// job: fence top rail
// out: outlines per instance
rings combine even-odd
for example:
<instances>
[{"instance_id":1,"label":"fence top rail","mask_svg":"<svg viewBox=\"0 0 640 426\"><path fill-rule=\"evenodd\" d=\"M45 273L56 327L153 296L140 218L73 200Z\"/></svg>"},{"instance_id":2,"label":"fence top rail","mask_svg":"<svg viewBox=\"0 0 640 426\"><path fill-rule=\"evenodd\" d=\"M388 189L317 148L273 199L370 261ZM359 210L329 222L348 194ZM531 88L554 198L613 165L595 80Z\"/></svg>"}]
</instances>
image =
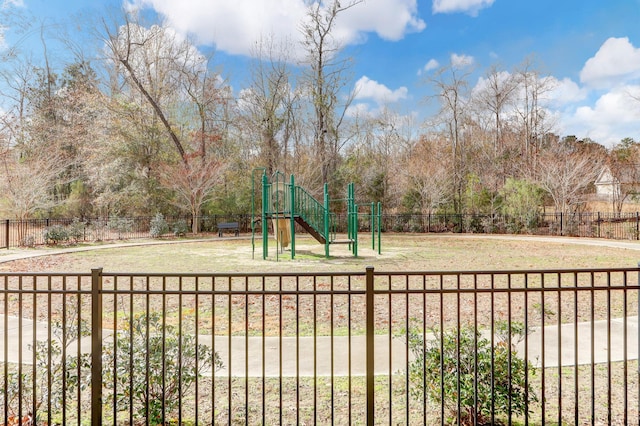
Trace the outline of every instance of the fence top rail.
<instances>
[{"instance_id":1,"label":"fence top rail","mask_svg":"<svg viewBox=\"0 0 640 426\"><path fill-rule=\"evenodd\" d=\"M291 277L365 277L365 271L328 272L321 272L258 272L242 273L238 272L228 273L220 272L222 273L152 273L136 272L132 273L124 272L101 272L102 276L118 278L125 278L129 277L136 278L145 278L143 277L158 278L162 277L171 278L258 278L262 277L266 278Z\"/></svg>"},{"instance_id":2,"label":"fence top rail","mask_svg":"<svg viewBox=\"0 0 640 426\"><path fill-rule=\"evenodd\" d=\"M640 272L640 266L635 267L599 268L568 268L546 269L533 269L489 270L471 270L465 271L455 270L433 271L374 271L374 276L457 276L488 275L520 275L551 274L571 274L602 273Z\"/></svg>"},{"instance_id":3,"label":"fence top rail","mask_svg":"<svg viewBox=\"0 0 640 426\"><path fill-rule=\"evenodd\" d=\"M640 265L635 267L595 268L568 268L546 269L516 269L494 270L439 270L431 271L427 270L419 271L389 271L373 270L373 275L377 277L424 276L462 276L513 275L569 274L571 274L640 272ZM143 272L113 272L103 271L99 274L104 277L125 278L125 277L138 278L148 277L153 278L249 278L306 277L363 277L367 274L365 270L360 271L314 272L255 272L243 273L239 272L225 273L171 273L155 272L151 273ZM0 272L0 279L11 277L92 277L92 272L56 272L34 271L24 271L20 272Z\"/></svg>"},{"instance_id":4,"label":"fence top rail","mask_svg":"<svg viewBox=\"0 0 640 426\"><path fill-rule=\"evenodd\" d=\"M530 294L539 294L544 292L551 293L574 293L623 291L627 290L636 291L640 288L637 284L625 285L622 284L618 285L597 285L589 286L561 285L529 287L490 287L486 288L466 287L418 288L395 289L391 288L377 288L372 291L375 295L425 295L430 294L434 295L447 294L466 294L471 295L508 293L517 294L529 293Z\"/></svg>"},{"instance_id":5,"label":"fence top rail","mask_svg":"<svg viewBox=\"0 0 640 426\"><path fill-rule=\"evenodd\" d=\"M24 277L34 278L53 277L62 277L85 278L91 278L92 275L91 272L55 272L33 271L23 271L21 272L0 272L0 279L17 277L15 278Z\"/></svg>"}]
</instances>

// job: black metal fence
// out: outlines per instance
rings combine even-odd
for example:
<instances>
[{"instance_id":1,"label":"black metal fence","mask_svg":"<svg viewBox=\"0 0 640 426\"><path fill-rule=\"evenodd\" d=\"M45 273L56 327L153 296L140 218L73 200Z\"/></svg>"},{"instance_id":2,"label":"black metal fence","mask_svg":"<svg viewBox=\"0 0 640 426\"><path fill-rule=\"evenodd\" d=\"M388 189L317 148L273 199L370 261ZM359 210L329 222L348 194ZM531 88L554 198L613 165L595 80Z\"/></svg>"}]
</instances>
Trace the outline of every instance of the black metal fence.
<instances>
[{"instance_id":1,"label":"black metal fence","mask_svg":"<svg viewBox=\"0 0 640 426\"><path fill-rule=\"evenodd\" d=\"M640 213L607 214L601 213L578 213L574 214L548 213L534 216L525 223L517 219L501 215L441 214L382 214L380 227L383 232L440 233L445 232L502 234L506 233L636 240L640 239ZM12 220L0 221L0 248L41 245L47 244L47 232L50 237L61 230L65 233L67 240L73 242L85 242L123 240L150 238L154 236L151 224L153 217L135 217L129 218L114 217L110 218ZM240 233L251 233L251 215L239 214L237 215L216 215L199 217L199 232L215 233L220 222L238 222ZM185 229L192 229L193 221L190 216L165 218L169 232L164 235L176 233L182 234ZM359 231L370 231L374 224L370 214L359 214ZM337 215L336 232L346 233L347 229L347 216ZM257 226L255 231L260 233L261 227ZM49 242L58 242L54 239L49 238Z\"/></svg>"},{"instance_id":2,"label":"black metal fence","mask_svg":"<svg viewBox=\"0 0 640 426\"><path fill-rule=\"evenodd\" d=\"M11 248L23 246L35 246L50 243L74 243L140 239L150 238L154 236L152 228L153 217L110 217L112 218L56 219L5 220L0 222L0 248ZM199 232L212 233L217 232L217 224L223 222L237 222L244 233L250 231L250 215L216 215L199 217ZM192 216L162 217L167 226L167 232L161 236L180 234L191 231L193 224Z\"/></svg>"},{"instance_id":3,"label":"black metal fence","mask_svg":"<svg viewBox=\"0 0 640 426\"><path fill-rule=\"evenodd\" d=\"M359 273L259 274L116 274L93 270L91 274L0 274L0 424L141 424L506 424L638 424L640 399L638 315L640 268L477 272L380 272L369 268Z\"/></svg>"},{"instance_id":4,"label":"black metal fence","mask_svg":"<svg viewBox=\"0 0 640 426\"><path fill-rule=\"evenodd\" d=\"M502 215L483 215L457 214L447 215L442 214L422 215L409 214L391 215L383 215L382 226L385 231L426 233L437 232L473 233L502 234L506 233L515 234L524 234L585 237L638 240L640 228L640 213L609 214L597 213L576 213L572 214L554 213L539 214L532 217L525 223L518 219Z\"/></svg>"}]
</instances>

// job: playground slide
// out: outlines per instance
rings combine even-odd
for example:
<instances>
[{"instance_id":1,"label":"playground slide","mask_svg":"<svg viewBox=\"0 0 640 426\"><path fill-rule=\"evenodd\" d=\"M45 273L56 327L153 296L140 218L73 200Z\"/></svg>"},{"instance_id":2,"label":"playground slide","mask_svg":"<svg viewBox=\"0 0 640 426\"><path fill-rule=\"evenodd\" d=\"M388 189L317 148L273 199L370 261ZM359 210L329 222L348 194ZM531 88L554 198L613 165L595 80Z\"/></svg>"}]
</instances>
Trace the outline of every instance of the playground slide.
<instances>
[{"instance_id":1,"label":"playground slide","mask_svg":"<svg viewBox=\"0 0 640 426\"><path fill-rule=\"evenodd\" d=\"M290 231L290 220L285 218L274 218L272 220L275 238L279 246L283 248L287 248L291 240Z\"/></svg>"}]
</instances>

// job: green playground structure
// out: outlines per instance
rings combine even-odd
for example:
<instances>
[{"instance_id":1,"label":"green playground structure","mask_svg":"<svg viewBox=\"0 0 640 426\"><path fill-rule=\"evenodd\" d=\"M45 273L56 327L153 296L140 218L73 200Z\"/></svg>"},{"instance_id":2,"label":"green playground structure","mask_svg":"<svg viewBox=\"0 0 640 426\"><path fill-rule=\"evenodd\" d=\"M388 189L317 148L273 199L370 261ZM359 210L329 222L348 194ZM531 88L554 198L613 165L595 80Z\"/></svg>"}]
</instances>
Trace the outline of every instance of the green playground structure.
<instances>
[{"instance_id":1,"label":"green playground structure","mask_svg":"<svg viewBox=\"0 0 640 426\"><path fill-rule=\"evenodd\" d=\"M255 256L255 246L256 222L261 224L263 259L268 258L269 232L269 224L271 220L275 239L279 247L277 253L290 246L291 258L295 259L295 238L296 224L325 246L325 256L329 258L331 244L347 244L354 256L358 257L358 238L359 216L359 207L355 200L354 183L348 185L346 198L338 200L330 200L328 184L324 183L324 192L323 203L317 200L303 188L295 184L294 175L287 182L284 174L277 171L270 178L264 168L254 169L252 176L252 216L251 220L253 256ZM372 249L381 253L381 203L369 203L370 211L364 214L370 217L372 240ZM330 207L338 201L346 203L347 225L346 239L337 239L337 214L331 212ZM256 187L256 171L262 172L259 187Z\"/></svg>"}]
</instances>

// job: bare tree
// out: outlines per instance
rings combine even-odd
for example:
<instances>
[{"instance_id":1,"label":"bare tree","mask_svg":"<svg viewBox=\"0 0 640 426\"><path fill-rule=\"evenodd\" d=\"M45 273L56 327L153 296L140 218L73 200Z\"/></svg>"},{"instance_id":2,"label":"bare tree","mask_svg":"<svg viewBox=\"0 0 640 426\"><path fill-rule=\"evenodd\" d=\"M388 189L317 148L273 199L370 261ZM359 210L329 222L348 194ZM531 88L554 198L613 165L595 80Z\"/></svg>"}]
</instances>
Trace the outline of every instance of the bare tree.
<instances>
[{"instance_id":1,"label":"bare tree","mask_svg":"<svg viewBox=\"0 0 640 426\"><path fill-rule=\"evenodd\" d=\"M503 115L507 107L512 100L512 97L517 87L517 82L510 72L502 71L494 64L487 72L482 82L480 89L474 94L474 99L479 105L481 110L486 111L492 115L494 135L493 150L494 158L499 156L504 147L503 134Z\"/></svg>"},{"instance_id":2,"label":"bare tree","mask_svg":"<svg viewBox=\"0 0 640 426\"><path fill-rule=\"evenodd\" d=\"M62 171L66 166L60 153L53 150L49 151L37 150L32 151L27 157L19 150L4 145L0 150L0 192L3 196L0 200L2 211L13 216L20 221L18 236L20 244L24 243L26 235L26 220L31 218L37 211L44 211L54 206L52 186L58 179Z\"/></svg>"},{"instance_id":3,"label":"bare tree","mask_svg":"<svg viewBox=\"0 0 640 426\"><path fill-rule=\"evenodd\" d=\"M287 165L287 155L293 135L295 118L294 113L298 100L298 95L292 86L291 79L290 59L285 46L276 46L271 38L259 40L253 53L254 58L251 69L251 85L241 93L241 99L240 118L249 134L256 140L260 141L259 147L261 165L265 166L269 175L279 169L285 173L289 172Z\"/></svg>"},{"instance_id":4,"label":"bare tree","mask_svg":"<svg viewBox=\"0 0 640 426\"><path fill-rule=\"evenodd\" d=\"M131 20L131 16L126 16L126 23L111 31L105 23L105 41L112 56L112 60L126 83L132 86L152 109L178 155L179 163L173 163L169 160L157 164L162 182L170 189L180 194L179 198L187 202L194 221L193 232L199 231L198 216L203 203L207 200L215 184L220 180L221 162L209 156L219 154L219 143L227 125L226 92L217 86L218 78L210 72L207 59L187 40L180 39L168 28L156 25L146 28ZM172 167L180 169L173 172Z\"/></svg>"},{"instance_id":5,"label":"bare tree","mask_svg":"<svg viewBox=\"0 0 640 426\"><path fill-rule=\"evenodd\" d=\"M536 181L554 202L555 211L559 213L570 213L579 209L586 201L588 191L600 171L598 165L602 161L587 150L580 149L573 143L564 141L554 144L543 151L540 155L536 177Z\"/></svg>"},{"instance_id":6,"label":"bare tree","mask_svg":"<svg viewBox=\"0 0 640 426\"><path fill-rule=\"evenodd\" d=\"M188 163L186 151L177 130L170 122L166 109L165 99L176 92L176 84L181 80L175 76L180 73L179 66L187 62L191 56L190 52L192 48L188 43L177 40L176 36L163 27L155 25L148 29L131 20L130 16L126 15L126 23L111 32L106 23L104 27L106 34L105 41L112 55L112 60L124 69L124 75L141 94L152 108L165 129L184 164Z\"/></svg>"},{"instance_id":7,"label":"bare tree","mask_svg":"<svg viewBox=\"0 0 640 426\"><path fill-rule=\"evenodd\" d=\"M307 18L302 25L303 45L306 56L305 63L309 66L309 70L305 73L304 79L313 108L313 139L321 170L321 177L324 182L328 182L336 170L339 154L344 142L341 137L340 130L345 118L345 113L353 98L353 94L342 99L340 93L348 84L347 72L350 67L351 58L341 56L342 50L341 44L335 37L334 32L339 14L361 3L364 0L351 0L344 6L337 0L333 0L329 2L314 2L310 4L307 13Z\"/></svg>"},{"instance_id":8,"label":"bare tree","mask_svg":"<svg viewBox=\"0 0 640 426\"><path fill-rule=\"evenodd\" d=\"M538 71L534 70L531 61L527 59L517 72L516 77L518 81L518 96L515 104L516 112L520 125L518 130L521 136L522 146L522 152L531 167L535 170L537 157L545 140L546 135L550 133L553 127L553 123L550 119L545 106L546 102L545 95L554 88L553 79L546 77L541 77Z\"/></svg>"},{"instance_id":9,"label":"bare tree","mask_svg":"<svg viewBox=\"0 0 640 426\"><path fill-rule=\"evenodd\" d=\"M351 144L358 147L359 154L357 160L353 161L351 156L347 157L351 162L352 175L354 180L362 181L366 194L364 199L383 203L386 209L393 209L398 206L404 189L401 183L406 165L404 156L407 151L415 142L413 117L400 115L385 105L380 112L352 120L358 125L359 129L353 131L355 135L353 139L359 142Z\"/></svg>"},{"instance_id":10,"label":"bare tree","mask_svg":"<svg viewBox=\"0 0 640 426\"><path fill-rule=\"evenodd\" d=\"M11 56L3 65L0 77L3 81L2 102L4 111L0 115L0 126L3 130L2 165L2 182L4 202L8 214L22 220L28 218L38 211L82 214L88 203L73 210L67 210L70 193L82 187L83 174L82 165L84 144L99 132L96 117L99 113L100 97L95 76L89 64L85 62L68 63L60 73L55 71L55 63L50 62L44 30L42 25L39 30L43 50L42 65L21 56Z\"/></svg>"},{"instance_id":11,"label":"bare tree","mask_svg":"<svg viewBox=\"0 0 640 426\"><path fill-rule=\"evenodd\" d=\"M610 150L606 165L613 179L613 188L611 200L615 212L620 215L625 201L631 197L636 197L639 193L638 182L640 182L640 145L631 138L625 138Z\"/></svg>"},{"instance_id":12,"label":"bare tree","mask_svg":"<svg viewBox=\"0 0 640 426\"><path fill-rule=\"evenodd\" d=\"M467 151L463 131L468 120L468 111L470 99L470 94L468 88L468 80L471 70L467 67L461 67L451 62L448 66L441 68L432 76L428 77L428 82L432 84L436 90L435 98L439 101L440 107L439 114L436 120L436 125L443 126L443 133L450 143L453 168L453 183L452 188L454 192L451 198L456 212L462 212L462 201L467 169L466 159Z\"/></svg>"},{"instance_id":13,"label":"bare tree","mask_svg":"<svg viewBox=\"0 0 640 426\"><path fill-rule=\"evenodd\" d=\"M451 148L444 140L437 138L428 138L423 136L410 151L407 164L403 170L409 191L415 191L419 196L419 201L422 213L429 214L450 201L451 194L453 159L449 152Z\"/></svg>"},{"instance_id":14,"label":"bare tree","mask_svg":"<svg viewBox=\"0 0 640 426\"><path fill-rule=\"evenodd\" d=\"M7 142L11 145L19 149L27 149L28 133L27 129L28 121L28 94L31 83L35 77L35 68L31 62L25 61L16 61L11 68L3 69L0 75L3 84L6 89L1 92L5 106L0 116L0 120L2 120L3 133Z\"/></svg>"},{"instance_id":15,"label":"bare tree","mask_svg":"<svg viewBox=\"0 0 640 426\"><path fill-rule=\"evenodd\" d=\"M197 234L199 227L200 207L213 198L215 187L223 181L224 175L224 167L221 161L212 157L206 157L204 158L192 158L187 161L198 162L197 166L189 167L176 167L170 164L164 165L161 171L161 181L165 187L172 189L176 197L174 202L179 207L188 205L194 222L193 227L193 232Z\"/></svg>"}]
</instances>

